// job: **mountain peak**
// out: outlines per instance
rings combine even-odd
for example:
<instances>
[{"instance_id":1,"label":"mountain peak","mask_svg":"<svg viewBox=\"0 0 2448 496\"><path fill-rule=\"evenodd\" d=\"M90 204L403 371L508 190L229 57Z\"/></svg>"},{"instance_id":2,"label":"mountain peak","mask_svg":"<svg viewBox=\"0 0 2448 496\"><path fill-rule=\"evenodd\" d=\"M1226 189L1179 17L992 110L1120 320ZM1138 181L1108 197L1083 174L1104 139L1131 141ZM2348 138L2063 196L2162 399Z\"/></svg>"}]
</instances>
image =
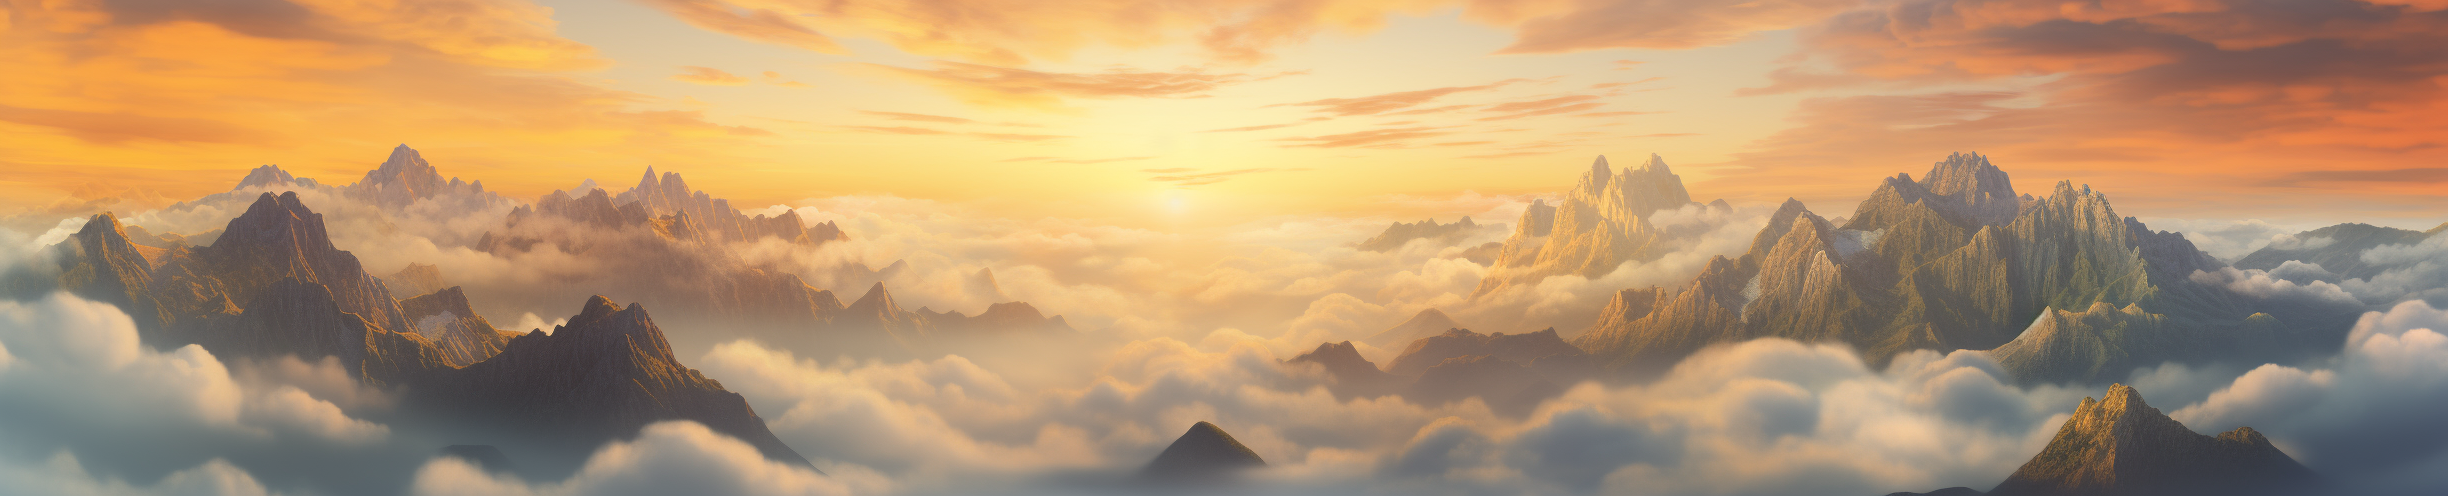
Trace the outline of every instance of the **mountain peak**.
<instances>
[{"instance_id":1,"label":"mountain peak","mask_svg":"<svg viewBox=\"0 0 2448 496\"><path fill-rule=\"evenodd\" d=\"M262 186L269 186L281 184L297 184L302 183L299 179L275 165L266 164L251 170L233 190Z\"/></svg>"},{"instance_id":2,"label":"mountain peak","mask_svg":"<svg viewBox=\"0 0 2448 496\"><path fill-rule=\"evenodd\" d=\"M1164 450L1143 469L1142 475L1147 477L1191 482L1208 481L1232 475L1242 470L1266 466L1266 461L1219 427L1207 421L1200 421L1192 426Z\"/></svg>"},{"instance_id":3,"label":"mountain peak","mask_svg":"<svg viewBox=\"0 0 2448 496\"><path fill-rule=\"evenodd\" d=\"M1639 166L1637 170L1644 173L1659 174L1672 174L1671 170L1659 154L1652 153L1644 163Z\"/></svg>"},{"instance_id":4,"label":"mountain peak","mask_svg":"<svg viewBox=\"0 0 2448 496\"><path fill-rule=\"evenodd\" d=\"M1590 169L1581 176L1571 193L1573 197L1580 198L1593 203L1604 194L1614 175L1613 170L1603 155L1596 159Z\"/></svg>"},{"instance_id":5,"label":"mountain peak","mask_svg":"<svg viewBox=\"0 0 2448 496\"><path fill-rule=\"evenodd\" d=\"M2058 494L2177 495L2301 494L2320 485L2319 477L2270 444L2255 431L2245 427L2215 437L2198 434L2144 402L2138 390L2116 383L2098 401L2086 397L2047 447L1992 491L1993 495Z\"/></svg>"}]
</instances>

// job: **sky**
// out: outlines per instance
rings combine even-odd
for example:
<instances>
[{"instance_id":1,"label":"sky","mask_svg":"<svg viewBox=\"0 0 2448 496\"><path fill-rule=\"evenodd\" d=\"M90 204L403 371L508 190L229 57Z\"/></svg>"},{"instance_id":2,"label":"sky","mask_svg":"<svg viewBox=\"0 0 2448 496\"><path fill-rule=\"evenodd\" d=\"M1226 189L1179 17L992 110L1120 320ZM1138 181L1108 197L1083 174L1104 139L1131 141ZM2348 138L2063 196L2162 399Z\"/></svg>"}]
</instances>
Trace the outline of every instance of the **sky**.
<instances>
[{"instance_id":1,"label":"sky","mask_svg":"<svg viewBox=\"0 0 2448 496\"><path fill-rule=\"evenodd\" d=\"M15 215L75 215L103 208L153 207L226 189L254 165L276 164L301 176L346 185L401 143L417 147L446 172L521 199L591 180L625 186L650 166L751 206L872 193L967 204L1015 217L1060 216L1149 228L1238 225L1270 216L1319 213L1406 218L1454 215L1402 199L1546 193L1601 154L1632 161L1659 153L1701 197L1768 205L1789 196L1839 211L1897 172L1918 174L1951 151L1981 151L2015 174L2018 190L2043 192L2062 179L2112 192L2129 215L2325 223L2348 220L2427 228L2448 203L2448 116L2448 4L2433 0L2051 2L1935 0L1616 1L1612 0L1111 0L1021 3L983 0L439 0L13 1L0 22L0 191Z\"/></svg>"}]
</instances>

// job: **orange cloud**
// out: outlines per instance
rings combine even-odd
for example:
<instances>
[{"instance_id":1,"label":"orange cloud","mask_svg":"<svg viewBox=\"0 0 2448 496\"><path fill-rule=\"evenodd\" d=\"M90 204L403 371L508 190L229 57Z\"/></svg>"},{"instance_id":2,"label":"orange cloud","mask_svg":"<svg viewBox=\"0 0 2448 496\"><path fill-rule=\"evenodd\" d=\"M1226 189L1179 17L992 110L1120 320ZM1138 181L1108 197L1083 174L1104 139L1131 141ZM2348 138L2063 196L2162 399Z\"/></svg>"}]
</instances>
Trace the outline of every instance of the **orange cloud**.
<instances>
[{"instance_id":1,"label":"orange cloud","mask_svg":"<svg viewBox=\"0 0 2448 496\"><path fill-rule=\"evenodd\" d=\"M437 0L408 3L335 0L298 0L281 3L60 0L11 4L0 38L0 115L0 167L110 174L124 187L155 190L165 197L193 197L228 187L232 172L273 160L302 175L338 180L359 174L374 160L363 150L414 141L431 154L450 154L453 147L517 141L519 149L488 151L488 160L464 164L455 174L493 178L492 184L516 184L528 175L483 173L490 167L532 158L610 155L603 160L632 163L663 157L727 157L726 144L771 134L762 129L713 123L702 113L639 109L654 98L573 80L569 74L604 66L591 47L558 37L548 10L523 0ZM51 201L36 191L11 191L9 204L22 207Z\"/></svg>"},{"instance_id":2,"label":"orange cloud","mask_svg":"<svg viewBox=\"0 0 2448 496\"><path fill-rule=\"evenodd\" d=\"M1454 133L1445 131L1438 131L1439 127L1406 127L1363 131L1312 137L1302 137L1284 138L1276 141L1300 143L1288 146L1297 147L1334 148L1353 147L1392 148L1402 147L1404 141L1412 139L1448 135Z\"/></svg>"},{"instance_id":3,"label":"orange cloud","mask_svg":"<svg viewBox=\"0 0 2448 496\"><path fill-rule=\"evenodd\" d=\"M980 106L1025 107L1060 109L1064 100L1070 98L1179 98L1198 97L1221 86L1268 78L1236 73L1208 73L1200 71L1158 72L1121 69L1100 73L1059 73L940 60L934 62L935 69L921 69L875 64L865 66L890 74L934 86L966 102Z\"/></svg>"},{"instance_id":4,"label":"orange cloud","mask_svg":"<svg viewBox=\"0 0 2448 496\"><path fill-rule=\"evenodd\" d=\"M2251 1L2123 2L2072 7L2057 2L1918 0L1842 15L1806 33L1799 63L1771 74L1774 83L1750 93L1796 92L1833 87L1903 88L1904 93L1807 100L1792 118L1797 126L1770 137L1719 170L1720 184L1741 184L1745 190L1815 188L1820 199L1843 202L1869 190L1866 186L1828 188L1827 184L1902 171L1951 151L1981 150L2031 182L2070 177L2125 195L2119 205L2261 216L2355 208L2395 215L2435 215L2444 197L2423 169L2448 158L2448 50L2448 17L2435 10L2345 1L2305 3L2281 10ZM1916 87L2024 81L2033 76L2052 76L2045 85L2008 84L2009 91L1910 93ZM2237 194L2288 184L2283 194Z\"/></svg>"},{"instance_id":5,"label":"orange cloud","mask_svg":"<svg viewBox=\"0 0 2448 496\"><path fill-rule=\"evenodd\" d=\"M1342 116L1373 115L1417 106L1450 94L1496 89L1515 82L1526 81L1518 78L1484 85L1437 88L1390 93L1360 97L1322 99L1282 105L1292 106L1317 107L1316 111ZM1445 107L1438 110L1453 108Z\"/></svg>"},{"instance_id":6,"label":"orange cloud","mask_svg":"<svg viewBox=\"0 0 2448 496\"><path fill-rule=\"evenodd\" d=\"M731 74L714 68L695 66L682 66L683 73L671 77L675 80L699 84L727 86L735 86L744 85L750 82L748 78Z\"/></svg>"},{"instance_id":7,"label":"orange cloud","mask_svg":"<svg viewBox=\"0 0 2448 496\"><path fill-rule=\"evenodd\" d=\"M954 117L898 112L860 110L861 113L883 117L893 120L955 124L966 124L975 122L974 120Z\"/></svg>"}]
</instances>

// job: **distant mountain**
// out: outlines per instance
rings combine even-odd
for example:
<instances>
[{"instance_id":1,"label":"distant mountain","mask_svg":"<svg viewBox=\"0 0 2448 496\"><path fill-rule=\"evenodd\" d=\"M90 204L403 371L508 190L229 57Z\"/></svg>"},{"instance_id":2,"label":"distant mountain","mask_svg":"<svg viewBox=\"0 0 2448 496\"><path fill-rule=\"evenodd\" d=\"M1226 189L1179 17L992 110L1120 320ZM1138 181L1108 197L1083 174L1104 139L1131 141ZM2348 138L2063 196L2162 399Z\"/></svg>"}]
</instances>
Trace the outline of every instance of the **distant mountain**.
<instances>
[{"instance_id":1,"label":"distant mountain","mask_svg":"<svg viewBox=\"0 0 2448 496\"><path fill-rule=\"evenodd\" d=\"M1551 206L1543 200L1533 201L1473 295L1485 295L1514 284L1529 284L1555 275L1577 275L1594 278L1610 273L1627 261L1652 261L1679 248L1682 239L1660 231L1646 220L1657 211L1695 205L1677 175L1654 153L1640 166L1614 171L1601 155L1560 203ZM1721 201L1710 208L1724 208Z\"/></svg>"},{"instance_id":2,"label":"distant mountain","mask_svg":"<svg viewBox=\"0 0 2448 496\"><path fill-rule=\"evenodd\" d=\"M2234 265L2238 269L2272 270L2290 260L2314 264L2344 279L2369 279L2385 271L2399 267L2366 261L2361 255L2380 246L2416 244L2448 229L2448 223L2426 232L2353 223L2345 223L2294 234L2291 242L2273 244L2239 258Z\"/></svg>"},{"instance_id":3,"label":"distant mountain","mask_svg":"<svg viewBox=\"0 0 2448 496\"><path fill-rule=\"evenodd\" d=\"M1447 330L1465 327L1440 310L1432 308L1421 311L1408 320L1393 327L1365 339L1364 341L1380 347L1389 347L1406 344L1416 340L1441 334Z\"/></svg>"},{"instance_id":4,"label":"distant mountain","mask_svg":"<svg viewBox=\"0 0 2448 496\"><path fill-rule=\"evenodd\" d=\"M498 355L463 368L434 369L408 390L409 400L419 408L537 438L577 450L591 449L606 441L631 436L651 422L674 419L692 420L757 447L770 459L806 465L808 461L775 437L742 397L678 362L663 334L639 304L621 308L600 295L587 301L581 312L548 333L538 330L511 339Z\"/></svg>"},{"instance_id":5,"label":"distant mountain","mask_svg":"<svg viewBox=\"0 0 2448 496\"><path fill-rule=\"evenodd\" d=\"M344 189L351 195L383 207L398 208L441 195L464 196L487 196L481 181L465 182L457 178L444 179L438 169L423 159L420 152L402 144L393 149L388 158L374 170L370 171L358 182Z\"/></svg>"},{"instance_id":6,"label":"distant mountain","mask_svg":"<svg viewBox=\"0 0 2448 496\"><path fill-rule=\"evenodd\" d=\"M405 300L400 303L405 316L416 323L417 333L433 343L441 352L446 362L453 367L462 367L483 361L500 352L517 333L499 330L471 309L464 293L460 287L455 286Z\"/></svg>"},{"instance_id":7,"label":"distant mountain","mask_svg":"<svg viewBox=\"0 0 2448 496\"><path fill-rule=\"evenodd\" d=\"M646 213L671 219L665 222L686 226L673 230L687 232L692 237L723 241L750 241L770 237L801 244L816 244L847 239L831 222L820 224L812 230L802 222L795 211L786 211L774 217L759 215L750 218L732 207L728 200L710 197L705 191L691 191L679 173L667 172L658 178L650 166L638 185L614 198L615 203L640 205Z\"/></svg>"},{"instance_id":8,"label":"distant mountain","mask_svg":"<svg viewBox=\"0 0 2448 496\"><path fill-rule=\"evenodd\" d=\"M1377 397L1397 393L1405 382L1399 378L1380 369L1372 362L1361 356L1350 340L1337 343L1322 343L1315 349L1286 360L1286 364L1316 364L1326 372L1331 381L1328 386L1330 392L1336 395L1338 399L1348 399L1356 397Z\"/></svg>"},{"instance_id":9,"label":"distant mountain","mask_svg":"<svg viewBox=\"0 0 2448 496\"><path fill-rule=\"evenodd\" d=\"M452 286L445 282L438 266L411 262L399 271L381 279L394 295L421 295L440 291Z\"/></svg>"},{"instance_id":10,"label":"distant mountain","mask_svg":"<svg viewBox=\"0 0 2448 496\"><path fill-rule=\"evenodd\" d=\"M267 164L252 170L240 182L234 189L243 189L259 187L270 188L285 187L300 187L310 189L321 187L319 183L309 178L298 178L274 165Z\"/></svg>"},{"instance_id":11,"label":"distant mountain","mask_svg":"<svg viewBox=\"0 0 2448 496\"><path fill-rule=\"evenodd\" d=\"M1509 335L1505 333L1482 334L1463 329L1452 329L1442 334L1416 340L1390 363L1388 373L1408 383L1401 389L1404 398L1418 404L1437 405L1474 397L1483 399L1497 413L1515 416L1526 415L1542 401L1560 394L1571 385L1596 376L1600 370L1598 360L1559 338L1553 328L1535 332Z\"/></svg>"},{"instance_id":12,"label":"distant mountain","mask_svg":"<svg viewBox=\"0 0 2448 496\"><path fill-rule=\"evenodd\" d=\"M1141 470L1141 477L1155 481L1175 483L1197 483L1220 482L1247 470L1266 466L1266 462L1254 452L1212 423L1202 421L1195 424L1178 438Z\"/></svg>"},{"instance_id":13,"label":"distant mountain","mask_svg":"<svg viewBox=\"0 0 2448 496\"><path fill-rule=\"evenodd\" d=\"M1433 219L1425 219L1416 223L1394 222L1378 235L1359 243L1356 247L1361 251L1384 252L1394 251L1414 240L1429 240L1439 246L1451 246L1461 242L1483 229L1502 229L1503 225L1484 226L1477 224L1467 216L1452 224L1439 224Z\"/></svg>"},{"instance_id":14,"label":"distant mountain","mask_svg":"<svg viewBox=\"0 0 2448 496\"><path fill-rule=\"evenodd\" d=\"M1687 287L1621 290L1575 343L1615 367L1653 374L1707 345L1770 337L1851 344L1875 367L1908 350L1995 350L2020 382L2090 381L2122 377L2131 367L2171 360L2274 361L2337 349L2355 310L2261 303L2191 277L2223 266L2176 233L2150 231L2139 222L2116 214L2102 193L2061 181L2047 199L2015 195L2006 173L1976 154L1954 154L1917 181L1904 174L1886 179L1841 227L1788 199L1739 259L1714 258ZM2064 312L2082 312L2097 318L2040 319ZM2094 312L2103 305L2128 319Z\"/></svg>"}]
</instances>

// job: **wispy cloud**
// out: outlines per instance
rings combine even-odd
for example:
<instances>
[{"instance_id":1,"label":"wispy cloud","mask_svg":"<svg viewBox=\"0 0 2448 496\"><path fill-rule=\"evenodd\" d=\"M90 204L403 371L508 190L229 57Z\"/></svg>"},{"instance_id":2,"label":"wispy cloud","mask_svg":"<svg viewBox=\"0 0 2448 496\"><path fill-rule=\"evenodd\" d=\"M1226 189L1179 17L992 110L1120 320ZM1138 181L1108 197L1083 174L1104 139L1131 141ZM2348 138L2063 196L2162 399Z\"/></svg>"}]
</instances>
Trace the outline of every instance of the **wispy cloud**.
<instances>
[{"instance_id":1,"label":"wispy cloud","mask_svg":"<svg viewBox=\"0 0 2448 496\"><path fill-rule=\"evenodd\" d=\"M1141 156L1119 157L1087 159L1065 158L1046 156L1032 156L1002 160L1006 162L1038 162L1087 165L1094 164L1146 160L1156 158L1152 156Z\"/></svg>"},{"instance_id":2,"label":"wispy cloud","mask_svg":"<svg viewBox=\"0 0 2448 496\"><path fill-rule=\"evenodd\" d=\"M1411 108L1451 94L1497 89L1514 83L1531 80L1516 78L1483 85L1446 87L1346 98L1332 98L1285 104L1273 105L1278 106L1313 107L1315 111L1341 116L1373 115ZM1454 106L1434 110L1439 112L1462 106Z\"/></svg>"},{"instance_id":3,"label":"wispy cloud","mask_svg":"<svg viewBox=\"0 0 2448 496\"><path fill-rule=\"evenodd\" d=\"M954 124L969 124L977 121L964 118L924 114L882 111L859 110L860 113L882 117L892 120Z\"/></svg>"},{"instance_id":4,"label":"wispy cloud","mask_svg":"<svg viewBox=\"0 0 2448 496\"><path fill-rule=\"evenodd\" d=\"M1506 115L1481 118L1480 121L1491 121L1506 120L1540 116L1579 112L1593 109L1603 106L1605 103L1591 102L1517 113Z\"/></svg>"},{"instance_id":5,"label":"wispy cloud","mask_svg":"<svg viewBox=\"0 0 2448 496\"><path fill-rule=\"evenodd\" d=\"M1195 69L1176 71L1147 71L1120 69L1098 73L1063 73L939 60L932 63L932 70L877 64L865 65L887 74L917 81L937 88L956 98L973 105L1059 109L1066 99L1159 98L1196 98L1222 86L1299 74L1283 73L1262 76L1243 73L1210 73Z\"/></svg>"},{"instance_id":6,"label":"wispy cloud","mask_svg":"<svg viewBox=\"0 0 2448 496\"><path fill-rule=\"evenodd\" d=\"M1147 169L1142 171L1157 175L1149 177L1152 182L1169 183L1175 186L1196 186L1220 183L1239 176L1258 173L1304 171L1309 169L1303 168L1282 169L1278 168L1251 168L1192 174L1183 174L1195 169L1173 168L1164 169Z\"/></svg>"},{"instance_id":7,"label":"wispy cloud","mask_svg":"<svg viewBox=\"0 0 2448 496\"><path fill-rule=\"evenodd\" d=\"M714 68L698 66L681 66L682 73L670 77L675 80L699 84L726 86L735 86L744 85L750 82L749 78L735 75Z\"/></svg>"},{"instance_id":8,"label":"wispy cloud","mask_svg":"<svg viewBox=\"0 0 2448 496\"><path fill-rule=\"evenodd\" d=\"M1407 127L1401 128L1382 129L1309 137L1282 138L1276 141L1299 143L1287 146L1298 147L1331 148L1354 147L1399 147L1404 140L1453 134L1451 132L1439 131L1442 127Z\"/></svg>"}]
</instances>

